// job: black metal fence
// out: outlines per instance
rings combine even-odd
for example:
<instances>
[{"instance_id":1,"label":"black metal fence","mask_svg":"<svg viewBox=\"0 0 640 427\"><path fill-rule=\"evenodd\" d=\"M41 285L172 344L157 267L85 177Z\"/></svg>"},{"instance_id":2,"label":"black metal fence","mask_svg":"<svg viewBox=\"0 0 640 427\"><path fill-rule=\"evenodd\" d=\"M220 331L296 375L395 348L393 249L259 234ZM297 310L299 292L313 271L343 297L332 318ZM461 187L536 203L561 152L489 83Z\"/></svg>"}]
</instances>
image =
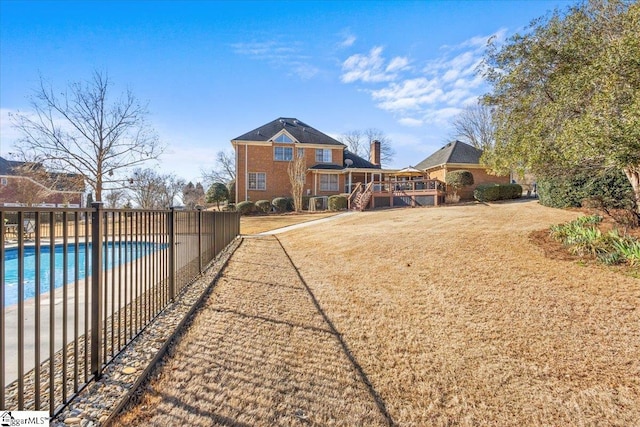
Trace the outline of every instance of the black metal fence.
<instances>
[{"instance_id":1,"label":"black metal fence","mask_svg":"<svg viewBox=\"0 0 640 427\"><path fill-rule=\"evenodd\" d=\"M104 209L97 202L91 209L69 209L0 207L0 221L4 227L0 240L0 408L8 410L48 410L53 417L87 384L100 376L103 369L132 340L189 284L194 281L225 247L239 235L239 214L231 212L168 210L126 210Z\"/></svg>"}]
</instances>

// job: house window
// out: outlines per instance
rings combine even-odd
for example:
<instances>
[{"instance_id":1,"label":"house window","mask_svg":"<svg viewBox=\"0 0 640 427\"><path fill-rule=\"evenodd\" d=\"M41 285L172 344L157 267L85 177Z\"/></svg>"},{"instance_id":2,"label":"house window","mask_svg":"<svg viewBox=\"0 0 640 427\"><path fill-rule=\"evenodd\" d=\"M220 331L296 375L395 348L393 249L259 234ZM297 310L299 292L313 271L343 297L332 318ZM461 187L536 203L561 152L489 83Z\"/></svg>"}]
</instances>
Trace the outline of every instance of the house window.
<instances>
[{"instance_id":1,"label":"house window","mask_svg":"<svg viewBox=\"0 0 640 427\"><path fill-rule=\"evenodd\" d=\"M4 186L8 185L7 184L7 179L5 178L0 178L0 184Z\"/></svg>"},{"instance_id":2,"label":"house window","mask_svg":"<svg viewBox=\"0 0 640 427\"><path fill-rule=\"evenodd\" d=\"M293 140L290 138L285 134L282 134L275 139L274 138L274 142L285 143L293 143Z\"/></svg>"},{"instance_id":3,"label":"house window","mask_svg":"<svg viewBox=\"0 0 640 427\"><path fill-rule=\"evenodd\" d=\"M293 147L275 147L274 150L274 160L279 161L291 161L293 157Z\"/></svg>"},{"instance_id":4,"label":"house window","mask_svg":"<svg viewBox=\"0 0 640 427\"><path fill-rule=\"evenodd\" d=\"M297 157L302 158L300 157L304 157L304 148L298 148L297 151Z\"/></svg>"},{"instance_id":5,"label":"house window","mask_svg":"<svg viewBox=\"0 0 640 427\"><path fill-rule=\"evenodd\" d=\"M266 173L253 173L251 171L248 175L248 190L266 190Z\"/></svg>"},{"instance_id":6,"label":"house window","mask_svg":"<svg viewBox=\"0 0 640 427\"><path fill-rule=\"evenodd\" d=\"M331 150L329 149L316 149L316 162L321 163L329 163L332 161Z\"/></svg>"},{"instance_id":7,"label":"house window","mask_svg":"<svg viewBox=\"0 0 640 427\"><path fill-rule=\"evenodd\" d=\"M320 176L320 191L338 191L338 175L330 175L324 174Z\"/></svg>"}]
</instances>

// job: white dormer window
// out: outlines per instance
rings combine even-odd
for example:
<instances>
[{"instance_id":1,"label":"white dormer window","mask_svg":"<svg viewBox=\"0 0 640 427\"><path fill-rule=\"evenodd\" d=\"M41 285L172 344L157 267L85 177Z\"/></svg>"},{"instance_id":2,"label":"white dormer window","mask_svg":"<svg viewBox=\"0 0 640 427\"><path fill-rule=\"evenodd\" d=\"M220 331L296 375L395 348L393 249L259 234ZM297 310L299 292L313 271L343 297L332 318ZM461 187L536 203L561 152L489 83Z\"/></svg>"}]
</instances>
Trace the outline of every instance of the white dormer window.
<instances>
[{"instance_id":1,"label":"white dormer window","mask_svg":"<svg viewBox=\"0 0 640 427\"><path fill-rule=\"evenodd\" d=\"M293 143L293 141L290 137L283 133L276 138L275 137L274 142L283 143Z\"/></svg>"}]
</instances>

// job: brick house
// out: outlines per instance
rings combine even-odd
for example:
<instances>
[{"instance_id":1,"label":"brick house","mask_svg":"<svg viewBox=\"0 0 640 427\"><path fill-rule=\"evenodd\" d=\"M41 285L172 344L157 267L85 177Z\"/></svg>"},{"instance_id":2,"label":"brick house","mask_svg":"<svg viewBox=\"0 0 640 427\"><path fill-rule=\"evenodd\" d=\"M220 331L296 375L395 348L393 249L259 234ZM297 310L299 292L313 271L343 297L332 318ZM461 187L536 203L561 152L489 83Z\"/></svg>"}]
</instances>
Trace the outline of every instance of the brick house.
<instances>
[{"instance_id":1,"label":"brick house","mask_svg":"<svg viewBox=\"0 0 640 427\"><path fill-rule=\"evenodd\" d=\"M342 143L295 118L285 118L281 117L231 140L236 155L236 201L252 200L271 200L276 197L290 197L291 187L287 170L288 165L295 155L304 157L308 169L305 181L303 194L309 196L325 196L349 192L352 184L357 179L371 179L376 173L381 179L380 154L380 143L372 144L372 162L364 159L346 150L346 146Z\"/></svg>"},{"instance_id":2,"label":"brick house","mask_svg":"<svg viewBox=\"0 0 640 427\"><path fill-rule=\"evenodd\" d=\"M491 183L502 184L506 184L510 182L510 176L502 176L490 175L485 167L481 165L480 160L483 151L463 142L457 140L449 143L416 165L417 169L425 171L430 179L436 179L444 182L447 173L456 170L468 170L473 174L474 180L474 184L458 192L462 199L473 199L473 192L478 185Z\"/></svg>"},{"instance_id":3,"label":"brick house","mask_svg":"<svg viewBox=\"0 0 640 427\"><path fill-rule=\"evenodd\" d=\"M82 207L85 188L83 176L76 174L68 174L48 172L41 164L8 160L0 156L0 206L37 206L60 207L64 206L73 207Z\"/></svg>"}]
</instances>

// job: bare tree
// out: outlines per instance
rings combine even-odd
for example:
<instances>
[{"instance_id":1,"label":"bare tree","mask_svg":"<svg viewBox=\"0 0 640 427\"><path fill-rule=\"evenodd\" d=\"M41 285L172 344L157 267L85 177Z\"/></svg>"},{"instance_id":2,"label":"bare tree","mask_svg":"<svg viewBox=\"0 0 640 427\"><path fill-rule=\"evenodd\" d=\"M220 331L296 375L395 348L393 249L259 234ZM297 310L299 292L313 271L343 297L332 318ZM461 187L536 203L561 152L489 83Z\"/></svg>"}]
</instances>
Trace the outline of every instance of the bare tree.
<instances>
[{"instance_id":1,"label":"bare tree","mask_svg":"<svg viewBox=\"0 0 640 427\"><path fill-rule=\"evenodd\" d=\"M105 193L104 198L106 203L106 207L111 208L120 208L124 204L123 202L126 196L126 191L122 189L112 189Z\"/></svg>"},{"instance_id":2,"label":"bare tree","mask_svg":"<svg viewBox=\"0 0 640 427\"><path fill-rule=\"evenodd\" d=\"M83 175L93 190L97 200L101 200L103 188L121 188L123 181L118 173L158 157L163 149L155 133L148 125L145 119L148 113L145 105L141 105L129 90L113 101L110 94L111 82L106 74L95 71L90 81L73 83L60 95L41 78L39 87L31 101L33 112L11 114L12 123L23 134L18 149L20 155L25 158L34 158L52 170L73 172Z\"/></svg>"},{"instance_id":3,"label":"bare tree","mask_svg":"<svg viewBox=\"0 0 640 427\"><path fill-rule=\"evenodd\" d=\"M218 182L224 183L227 185L236 180L235 156L234 152L222 151L223 150L217 152L216 156L215 167L210 170L202 170L201 173L205 181L213 183Z\"/></svg>"},{"instance_id":4,"label":"bare tree","mask_svg":"<svg viewBox=\"0 0 640 427\"><path fill-rule=\"evenodd\" d=\"M206 195L203 186L199 182L195 185L191 182L190 182L183 186L182 193L182 198L184 205L188 208L192 209L199 205L204 205L206 199Z\"/></svg>"},{"instance_id":5,"label":"bare tree","mask_svg":"<svg viewBox=\"0 0 640 427\"><path fill-rule=\"evenodd\" d=\"M146 209L166 209L174 204L174 200L180 193L184 186L184 180L178 179L173 174L159 174L152 169L137 169L129 181L130 189L134 200L139 207Z\"/></svg>"},{"instance_id":6,"label":"bare tree","mask_svg":"<svg viewBox=\"0 0 640 427\"><path fill-rule=\"evenodd\" d=\"M478 103L464 109L461 113L454 118L451 124L454 132L453 138L458 139L464 139L473 146L484 151L493 148L495 128L493 122L492 107Z\"/></svg>"},{"instance_id":7,"label":"bare tree","mask_svg":"<svg viewBox=\"0 0 640 427\"><path fill-rule=\"evenodd\" d=\"M307 171L306 161L304 155L296 155L289 163L287 167L287 171L291 185L291 192L293 199L295 211L298 212L302 211L303 207L303 201L302 203L305 182Z\"/></svg>"},{"instance_id":8,"label":"bare tree","mask_svg":"<svg viewBox=\"0 0 640 427\"><path fill-rule=\"evenodd\" d=\"M338 138L340 142L344 143L349 151L367 160L370 159L371 142L375 140L380 141L381 159L381 164L387 164L392 162L395 155L395 151L392 146L392 141L382 130L374 128L370 128L363 130L355 130L347 132Z\"/></svg>"}]
</instances>

